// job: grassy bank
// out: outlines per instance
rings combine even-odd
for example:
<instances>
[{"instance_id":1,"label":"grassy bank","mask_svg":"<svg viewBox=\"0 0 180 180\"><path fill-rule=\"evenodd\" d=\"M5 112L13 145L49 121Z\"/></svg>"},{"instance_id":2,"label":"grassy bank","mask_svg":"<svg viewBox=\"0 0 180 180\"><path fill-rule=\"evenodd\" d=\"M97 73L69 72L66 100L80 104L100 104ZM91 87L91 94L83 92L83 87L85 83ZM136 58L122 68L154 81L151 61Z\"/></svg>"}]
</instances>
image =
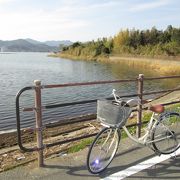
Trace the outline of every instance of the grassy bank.
<instances>
[{"instance_id":1,"label":"grassy bank","mask_svg":"<svg viewBox=\"0 0 180 180\"><path fill-rule=\"evenodd\" d=\"M64 53L57 53L55 54L51 54L50 56L54 57L58 57L75 60L95 61L105 63L116 63L120 65L126 64L127 65L131 68L138 67L140 67L144 69L149 68L147 69L152 69L157 72L160 72L161 74L170 75L175 75L180 74L180 57L163 57L154 58L138 56L134 57L130 56L129 57L125 56L113 56L101 55L96 57L90 56L76 56Z\"/></svg>"},{"instance_id":2,"label":"grassy bank","mask_svg":"<svg viewBox=\"0 0 180 180\"><path fill-rule=\"evenodd\" d=\"M180 74L180 61L176 60L168 59L148 58L142 57L144 58L136 57L119 57L111 56L113 57L109 57L109 62L114 63L121 63L123 66L123 62L124 63L130 67L132 68L138 66L136 67L140 67L144 69L153 69L155 71L161 73L159 74L172 75L176 75Z\"/></svg>"}]
</instances>

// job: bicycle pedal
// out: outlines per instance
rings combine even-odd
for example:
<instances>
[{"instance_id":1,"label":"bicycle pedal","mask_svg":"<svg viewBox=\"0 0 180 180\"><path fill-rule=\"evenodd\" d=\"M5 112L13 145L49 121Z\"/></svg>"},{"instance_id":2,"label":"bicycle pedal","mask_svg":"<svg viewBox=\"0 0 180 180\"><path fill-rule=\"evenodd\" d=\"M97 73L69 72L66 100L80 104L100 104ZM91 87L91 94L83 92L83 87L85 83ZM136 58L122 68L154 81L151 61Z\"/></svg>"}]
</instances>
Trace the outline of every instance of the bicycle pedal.
<instances>
[{"instance_id":1,"label":"bicycle pedal","mask_svg":"<svg viewBox=\"0 0 180 180\"><path fill-rule=\"evenodd\" d=\"M163 153L157 152L154 148L153 150L157 156L161 156L162 154Z\"/></svg>"}]
</instances>

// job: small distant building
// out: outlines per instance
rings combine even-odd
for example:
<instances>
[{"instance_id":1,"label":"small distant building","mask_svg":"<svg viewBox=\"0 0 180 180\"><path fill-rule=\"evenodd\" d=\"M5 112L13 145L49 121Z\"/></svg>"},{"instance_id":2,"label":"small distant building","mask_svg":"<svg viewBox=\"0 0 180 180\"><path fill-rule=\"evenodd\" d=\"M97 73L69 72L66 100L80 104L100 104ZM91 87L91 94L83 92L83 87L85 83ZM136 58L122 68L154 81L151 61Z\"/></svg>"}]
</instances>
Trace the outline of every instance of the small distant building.
<instances>
[{"instance_id":1,"label":"small distant building","mask_svg":"<svg viewBox=\"0 0 180 180\"><path fill-rule=\"evenodd\" d=\"M2 47L0 47L0 52L4 52L4 48Z\"/></svg>"}]
</instances>

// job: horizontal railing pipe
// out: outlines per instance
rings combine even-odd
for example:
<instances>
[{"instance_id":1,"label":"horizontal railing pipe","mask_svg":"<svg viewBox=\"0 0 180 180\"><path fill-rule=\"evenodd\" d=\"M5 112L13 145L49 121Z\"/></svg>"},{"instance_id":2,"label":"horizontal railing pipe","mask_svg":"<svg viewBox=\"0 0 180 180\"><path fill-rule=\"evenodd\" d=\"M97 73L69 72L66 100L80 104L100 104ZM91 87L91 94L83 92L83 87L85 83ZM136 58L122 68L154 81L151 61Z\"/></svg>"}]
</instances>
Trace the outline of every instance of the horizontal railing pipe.
<instances>
[{"instance_id":1,"label":"horizontal railing pipe","mask_svg":"<svg viewBox=\"0 0 180 180\"><path fill-rule=\"evenodd\" d=\"M169 79L180 78L180 76L178 75L174 75L176 76L168 76L154 77L144 77L144 80L156 80Z\"/></svg>"},{"instance_id":2,"label":"horizontal railing pipe","mask_svg":"<svg viewBox=\"0 0 180 180\"><path fill-rule=\"evenodd\" d=\"M54 104L50 105L45 105L44 107L45 109L49 109L53 108L62 107L76 105L81 104L96 103L98 99L95 99L91 100L79 101L68 103L55 104L53 105ZM130 97L134 97L139 95L137 94L132 94L130 95L126 95L120 96L121 98ZM105 99L112 100L113 98L113 97L109 97Z\"/></svg>"},{"instance_id":3,"label":"horizontal railing pipe","mask_svg":"<svg viewBox=\"0 0 180 180\"><path fill-rule=\"evenodd\" d=\"M74 83L60 84L44 85L43 84L42 88L57 88L64 87L79 86L84 86L93 85L108 84L118 83L125 82L135 82L138 80L136 79L127 79L125 80L119 80L109 81L111 80L107 81L98 81L90 82Z\"/></svg>"},{"instance_id":4,"label":"horizontal railing pipe","mask_svg":"<svg viewBox=\"0 0 180 180\"><path fill-rule=\"evenodd\" d=\"M178 91L180 90L180 88L175 88L177 89L171 89L159 91L152 91L147 93L143 93L143 95L148 95L157 94L169 92Z\"/></svg>"},{"instance_id":5,"label":"horizontal railing pipe","mask_svg":"<svg viewBox=\"0 0 180 180\"><path fill-rule=\"evenodd\" d=\"M89 138L97 135L99 133L92 133L94 134L90 134L74 138L73 138L66 140L55 142L50 144L46 144L45 147L53 147L54 146L63 144L72 142L87 138ZM126 126L127 128L139 125L142 125L148 123L148 121L144 121L141 123L136 123L130 124Z\"/></svg>"}]
</instances>

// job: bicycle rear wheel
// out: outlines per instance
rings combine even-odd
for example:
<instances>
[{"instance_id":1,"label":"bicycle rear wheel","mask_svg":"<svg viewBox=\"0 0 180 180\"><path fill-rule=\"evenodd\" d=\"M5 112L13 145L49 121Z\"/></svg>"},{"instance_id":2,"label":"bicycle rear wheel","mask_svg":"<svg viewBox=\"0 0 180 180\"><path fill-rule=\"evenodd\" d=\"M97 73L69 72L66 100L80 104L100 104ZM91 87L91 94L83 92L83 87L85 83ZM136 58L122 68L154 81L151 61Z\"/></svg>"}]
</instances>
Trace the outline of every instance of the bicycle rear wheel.
<instances>
[{"instance_id":1,"label":"bicycle rear wheel","mask_svg":"<svg viewBox=\"0 0 180 180\"><path fill-rule=\"evenodd\" d=\"M111 162L115 155L118 148L119 143L120 139L120 133L119 129L113 128L109 128L105 127L107 128L103 128L99 134L98 134L90 147L87 158L87 166L90 173L96 174L102 172Z\"/></svg>"},{"instance_id":2,"label":"bicycle rear wheel","mask_svg":"<svg viewBox=\"0 0 180 180\"><path fill-rule=\"evenodd\" d=\"M168 113L167 113L161 116L160 117L159 121L154 130L152 134L152 140L154 141L152 144L155 150L161 154L168 154L172 153L177 150L180 146L180 114L172 112Z\"/></svg>"}]
</instances>

